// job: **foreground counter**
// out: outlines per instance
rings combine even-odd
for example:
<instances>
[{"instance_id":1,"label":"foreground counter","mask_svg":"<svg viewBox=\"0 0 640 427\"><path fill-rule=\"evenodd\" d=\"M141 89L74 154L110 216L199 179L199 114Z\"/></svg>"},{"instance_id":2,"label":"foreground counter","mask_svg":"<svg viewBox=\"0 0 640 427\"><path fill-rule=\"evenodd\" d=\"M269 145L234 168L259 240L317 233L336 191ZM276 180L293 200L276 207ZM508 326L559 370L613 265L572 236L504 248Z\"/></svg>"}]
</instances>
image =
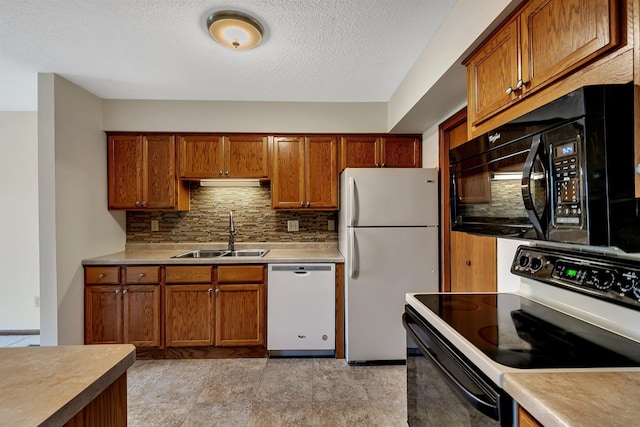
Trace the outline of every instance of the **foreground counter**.
<instances>
[{"instance_id":1,"label":"foreground counter","mask_svg":"<svg viewBox=\"0 0 640 427\"><path fill-rule=\"evenodd\" d=\"M129 344L118 345L0 348L0 426L126 426L127 414L127 390L126 371L135 362L135 347Z\"/></svg>"}]
</instances>

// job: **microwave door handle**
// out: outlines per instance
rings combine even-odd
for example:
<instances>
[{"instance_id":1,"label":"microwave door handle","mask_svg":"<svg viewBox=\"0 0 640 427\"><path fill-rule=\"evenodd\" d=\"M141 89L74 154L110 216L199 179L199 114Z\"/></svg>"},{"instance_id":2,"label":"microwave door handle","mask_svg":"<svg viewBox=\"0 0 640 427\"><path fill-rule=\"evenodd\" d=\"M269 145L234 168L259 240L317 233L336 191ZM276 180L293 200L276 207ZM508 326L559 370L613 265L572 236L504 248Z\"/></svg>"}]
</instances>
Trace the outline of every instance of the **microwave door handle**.
<instances>
[{"instance_id":1,"label":"microwave door handle","mask_svg":"<svg viewBox=\"0 0 640 427\"><path fill-rule=\"evenodd\" d=\"M531 175L535 162L536 157L542 157L542 151L544 147L542 143L541 134L533 135L533 140L530 152L525 162L521 184L522 195L525 208L529 219L532 224L538 238L538 239L545 240L545 231L543 228L543 220L538 215L536 211L535 206L531 192Z\"/></svg>"}]
</instances>

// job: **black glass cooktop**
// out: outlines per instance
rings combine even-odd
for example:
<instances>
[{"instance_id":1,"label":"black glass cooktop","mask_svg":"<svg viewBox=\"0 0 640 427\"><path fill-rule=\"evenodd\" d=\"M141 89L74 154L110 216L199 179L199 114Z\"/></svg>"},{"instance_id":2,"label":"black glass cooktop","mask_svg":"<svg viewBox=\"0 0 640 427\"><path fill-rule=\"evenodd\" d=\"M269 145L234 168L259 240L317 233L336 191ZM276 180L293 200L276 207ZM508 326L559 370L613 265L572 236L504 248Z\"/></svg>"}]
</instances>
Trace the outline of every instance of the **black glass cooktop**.
<instances>
[{"instance_id":1,"label":"black glass cooktop","mask_svg":"<svg viewBox=\"0 0 640 427\"><path fill-rule=\"evenodd\" d=\"M415 297L495 362L515 368L567 368L590 367L640 367L640 344L517 295L511 294L422 294Z\"/></svg>"}]
</instances>

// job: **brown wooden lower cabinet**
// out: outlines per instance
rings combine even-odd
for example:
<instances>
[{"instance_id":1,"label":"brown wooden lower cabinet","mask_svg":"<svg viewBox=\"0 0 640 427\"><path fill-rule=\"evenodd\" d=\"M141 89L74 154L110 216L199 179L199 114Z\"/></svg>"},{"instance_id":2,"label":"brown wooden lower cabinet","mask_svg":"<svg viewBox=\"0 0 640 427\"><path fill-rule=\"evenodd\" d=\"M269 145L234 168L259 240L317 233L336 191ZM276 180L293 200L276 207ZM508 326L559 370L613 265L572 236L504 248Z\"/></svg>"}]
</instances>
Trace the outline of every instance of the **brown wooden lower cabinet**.
<instances>
[{"instance_id":1,"label":"brown wooden lower cabinet","mask_svg":"<svg viewBox=\"0 0 640 427\"><path fill-rule=\"evenodd\" d=\"M265 334L266 330L265 319L265 284L227 284L217 286L215 291L216 295L215 323L216 329L215 346L256 346L265 345Z\"/></svg>"},{"instance_id":2,"label":"brown wooden lower cabinet","mask_svg":"<svg viewBox=\"0 0 640 427\"><path fill-rule=\"evenodd\" d=\"M451 292L497 292L497 279L496 264L497 260L496 249L496 239L492 237L478 236L460 232L450 232L451 276Z\"/></svg>"},{"instance_id":3,"label":"brown wooden lower cabinet","mask_svg":"<svg viewBox=\"0 0 640 427\"><path fill-rule=\"evenodd\" d=\"M213 321L214 317L213 286L209 284L177 284L173 285L166 285L166 347L209 346L214 345L214 334Z\"/></svg>"},{"instance_id":4,"label":"brown wooden lower cabinet","mask_svg":"<svg viewBox=\"0 0 640 427\"><path fill-rule=\"evenodd\" d=\"M159 282L159 267L145 267L140 272L136 271L136 282L142 284L127 284L102 285L105 281L118 282L120 277L119 267L86 267L85 272L85 344L110 344L129 343L141 347L162 347L162 330L161 288Z\"/></svg>"},{"instance_id":5,"label":"brown wooden lower cabinet","mask_svg":"<svg viewBox=\"0 0 640 427\"><path fill-rule=\"evenodd\" d=\"M542 427L542 425L530 414L520 406L518 406L518 427Z\"/></svg>"}]
</instances>

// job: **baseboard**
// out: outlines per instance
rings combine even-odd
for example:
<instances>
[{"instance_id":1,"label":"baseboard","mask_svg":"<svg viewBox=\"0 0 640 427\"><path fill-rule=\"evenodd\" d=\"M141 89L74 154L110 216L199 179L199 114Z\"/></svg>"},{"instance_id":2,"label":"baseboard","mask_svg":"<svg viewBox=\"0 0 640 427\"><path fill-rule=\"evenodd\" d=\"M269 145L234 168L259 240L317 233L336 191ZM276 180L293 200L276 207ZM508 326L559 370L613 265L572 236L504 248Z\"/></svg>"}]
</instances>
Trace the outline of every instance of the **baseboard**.
<instances>
[{"instance_id":1,"label":"baseboard","mask_svg":"<svg viewBox=\"0 0 640 427\"><path fill-rule=\"evenodd\" d=\"M0 330L0 335L40 335L40 330Z\"/></svg>"}]
</instances>

